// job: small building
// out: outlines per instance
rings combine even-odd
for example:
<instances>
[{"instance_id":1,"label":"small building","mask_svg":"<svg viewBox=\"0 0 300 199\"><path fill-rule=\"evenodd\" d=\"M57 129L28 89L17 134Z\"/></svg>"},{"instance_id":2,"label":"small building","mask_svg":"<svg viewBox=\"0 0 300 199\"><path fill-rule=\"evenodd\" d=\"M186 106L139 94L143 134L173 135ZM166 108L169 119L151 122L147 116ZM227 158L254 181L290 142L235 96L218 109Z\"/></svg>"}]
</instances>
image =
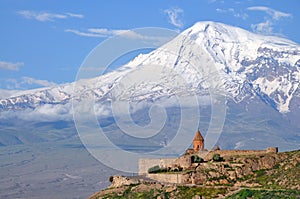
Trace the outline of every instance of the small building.
<instances>
[{"instance_id":1,"label":"small building","mask_svg":"<svg viewBox=\"0 0 300 199\"><path fill-rule=\"evenodd\" d=\"M194 137L193 142L193 148L189 148L187 149L185 154L187 155L190 154L194 154L198 152L204 151L205 150L204 147L204 139L200 131L198 129Z\"/></svg>"},{"instance_id":2,"label":"small building","mask_svg":"<svg viewBox=\"0 0 300 199\"><path fill-rule=\"evenodd\" d=\"M196 133L196 134L193 140L193 146L194 152L196 152L204 150L204 140L203 136L202 136L200 131L198 130Z\"/></svg>"}]
</instances>

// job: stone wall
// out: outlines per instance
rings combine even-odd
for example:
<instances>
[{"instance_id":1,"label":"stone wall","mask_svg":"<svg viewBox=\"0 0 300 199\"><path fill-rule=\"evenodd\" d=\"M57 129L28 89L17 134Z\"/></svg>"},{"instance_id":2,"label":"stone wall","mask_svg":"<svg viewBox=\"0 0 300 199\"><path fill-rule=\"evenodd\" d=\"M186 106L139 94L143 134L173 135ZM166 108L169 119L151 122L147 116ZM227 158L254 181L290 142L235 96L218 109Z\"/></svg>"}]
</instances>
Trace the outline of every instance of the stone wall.
<instances>
[{"instance_id":1,"label":"stone wall","mask_svg":"<svg viewBox=\"0 0 300 199\"><path fill-rule=\"evenodd\" d=\"M267 153L278 153L278 147L268 147L266 150Z\"/></svg>"},{"instance_id":2,"label":"stone wall","mask_svg":"<svg viewBox=\"0 0 300 199\"><path fill-rule=\"evenodd\" d=\"M191 165L191 158L188 154L188 156L183 155L185 156L182 156L176 159L173 164L175 166L179 166L183 168L184 169L186 169L190 167Z\"/></svg>"},{"instance_id":3,"label":"stone wall","mask_svg":"<svg viewBox=\"0 0 300 199\"><path fill-rule=\"evenodd\" d=\"M253 155L260 155L268 153L277 153L278 149L275 147L269 147L268 149L264 150L221 150L205 152L206 151L202 152L201 151L196 154L198 155L204 159L206 161L207 161L211 160L214 154L220 154L220 156L225 158L231 156L236 156Z\"/></svg>"},{"instance_id":4,"label":"stone wall","mask_svg":"<svg viewBox=\"0 0 300 199\"><path fill-rule=\"evenodd\" d=\"M139 175L147 175L148 173L148 169L152 167L157 165L164 168L169 167L171 167L176 159L179 159L177 158L161 158L159 159L140 159L139 162Z\"/></svg>"},{"instance_id":5,"label":"stone wall","mask_svg":"<svg viewBox=\"0 0 300 199\"><path fill-rule=\"evenodd\" d=\"M180 184L184 183L188 180L189 176L185 174L181 173L160 173L158 174L148 174L148 177L154 180L165 183Z\"/></svg>"}]
</instances>

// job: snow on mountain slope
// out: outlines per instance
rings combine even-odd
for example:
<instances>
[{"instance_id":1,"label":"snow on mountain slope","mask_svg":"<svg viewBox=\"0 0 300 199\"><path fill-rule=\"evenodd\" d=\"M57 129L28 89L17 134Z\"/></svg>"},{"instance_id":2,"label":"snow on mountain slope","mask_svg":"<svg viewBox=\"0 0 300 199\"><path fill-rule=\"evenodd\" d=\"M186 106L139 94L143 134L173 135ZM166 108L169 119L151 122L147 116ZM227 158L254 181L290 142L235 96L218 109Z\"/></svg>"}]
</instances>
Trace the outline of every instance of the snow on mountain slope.
<instances>
[{"instance_id":1,"label":"snow on mountain slope","mask_svg":"<svg viewBox=\"0 0 300 199\"><path fill-rule=\"evenodd\" d=\"M228 89L232 89L230 93L237 100L242 100L246 95L242 92L243 88L247 88L252 87L257 95L266 96L268 99L276 104L276 108L281 112L289 112L289 102L298 88L299 82L300 46L286 39L277 37L257 35L238 28L235 28L222 24L209 23L198 23L190 30L184 31L191 37L196 38L196 42L200 45L202 44L214 59L219 70L226 74L224 77ZM197 36L202 34L203 38ZM248 95L251 91L247 89Z\"/></svg>"},{"instance_id":2,"label":"snow on mountain slope","mask_svg":"<svg viewBox=\"0 0 300 199\"><path fill-rule=\"evenodd\" d=\"M34 90L22 95L0 100L0 111L8 110L33 109L48 104L55 106L70 103L72 98L79 101L83 98L96 96L96 101L111 99L122 94L111 92L122 78L136 70L141 70L149 65L157 65L164 66L160 72L160 77L157 81L141 84L142 80L121 92L131 100L153 100L176 94L185 95L206 93L208 89L219 90L225 90L224 94L238 102L255 95L282 113L290 112L289 106L292 99L300 94L299 88L300 72L300 46L287 39L271 36L258 35L239 28L213 22L198 22L170 42L148 54L140 55L127 64L112 72L97 78L79 80L76 84L76 89L73 94L74 83L66 84L56 87ZM206 64L202 54L208 54L215 66L203 68ZM179 74L186 82L185 86L173 84ZM210 81L209 89L205 80L206 78L215 75L218 81ZM174 69L175 73L170 75L170 69Z\"/></svg>"}]
</instances>

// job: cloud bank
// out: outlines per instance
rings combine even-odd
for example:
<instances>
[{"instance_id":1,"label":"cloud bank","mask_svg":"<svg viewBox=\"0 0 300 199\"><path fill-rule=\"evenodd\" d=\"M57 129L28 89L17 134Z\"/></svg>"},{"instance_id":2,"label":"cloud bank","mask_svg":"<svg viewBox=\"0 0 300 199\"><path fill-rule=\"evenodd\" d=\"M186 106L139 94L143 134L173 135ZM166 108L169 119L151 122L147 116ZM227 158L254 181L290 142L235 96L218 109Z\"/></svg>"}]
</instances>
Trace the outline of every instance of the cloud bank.
<instances>
[{"instance_id":1,"label":"cloud bank","mask_svg":"<svg viewBox=\"0 0 300 199\"><path fill-rule=\"evenodd\" d=\"M46 105L39 106L34 109L28 109L16 111L4 111L0 112L0 119L3 120L15 120L16 118L21 120L35 122L44 122L65 121L71 121L73 120L72 107L70 103L65 105L61 104L52 105L50 104L44 104Z\"/></svg>"}]
</instances>

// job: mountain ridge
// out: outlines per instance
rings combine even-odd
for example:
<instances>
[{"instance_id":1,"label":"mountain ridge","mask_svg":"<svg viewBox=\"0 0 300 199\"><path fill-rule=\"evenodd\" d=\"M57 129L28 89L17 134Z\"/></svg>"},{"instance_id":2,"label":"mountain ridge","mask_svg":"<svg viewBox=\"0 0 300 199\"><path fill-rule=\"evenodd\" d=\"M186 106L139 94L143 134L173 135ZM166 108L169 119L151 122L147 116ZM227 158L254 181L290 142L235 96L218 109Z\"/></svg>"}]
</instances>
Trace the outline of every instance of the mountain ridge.
<instances>
[{"instance_id":1,"label":"mountain ridge","mask_svg":"<svg viewBox=\"0 0 300 199\"><path fill-rule=\"evenodd\" d=\"M89 79L84 83L86 87L79 91L82 94L93 88L92 94L102 98L113 86L115 81L138 66L145 65L152 63L169 66L175 68L190 80L191 85L189 89L196 89L200 90L204 87L201 83L201 77L191 69L187 68L187 64L183 63L188 59L193 59L196 52L191 50L195 44L199 45L201 50L205 50L210 55L225 86L226 94L238 102L242 100L248 95L259 95L266 103L273 104L274 108L283 113L289 112L289 106L294 94L299 95L299 83L300 71L298 65L300 65L300 47L295 43L286 39L270 36L263 36L248 32L242 29L219 23L211 22L197 22L195 25L180 34L183 35L148 54L140 55L127 64L120 68L99 78ZM78 94L72 91L74 83L69 83L55 87L33 90L22 95L0 100L0 110L15 110L27 108L33 108L45 104L60 104L69 103L72 98L79 98ZM162 51L172 49L178 50L178 57L167 52ZM178 46L179 42L185 42L185 45ZM108 81L106 86L100 83ZM87 86L89 85L96 85L95 87ZM181 41L181 39L186 39L186 41Z\"/></svg>"}]
</instances>

